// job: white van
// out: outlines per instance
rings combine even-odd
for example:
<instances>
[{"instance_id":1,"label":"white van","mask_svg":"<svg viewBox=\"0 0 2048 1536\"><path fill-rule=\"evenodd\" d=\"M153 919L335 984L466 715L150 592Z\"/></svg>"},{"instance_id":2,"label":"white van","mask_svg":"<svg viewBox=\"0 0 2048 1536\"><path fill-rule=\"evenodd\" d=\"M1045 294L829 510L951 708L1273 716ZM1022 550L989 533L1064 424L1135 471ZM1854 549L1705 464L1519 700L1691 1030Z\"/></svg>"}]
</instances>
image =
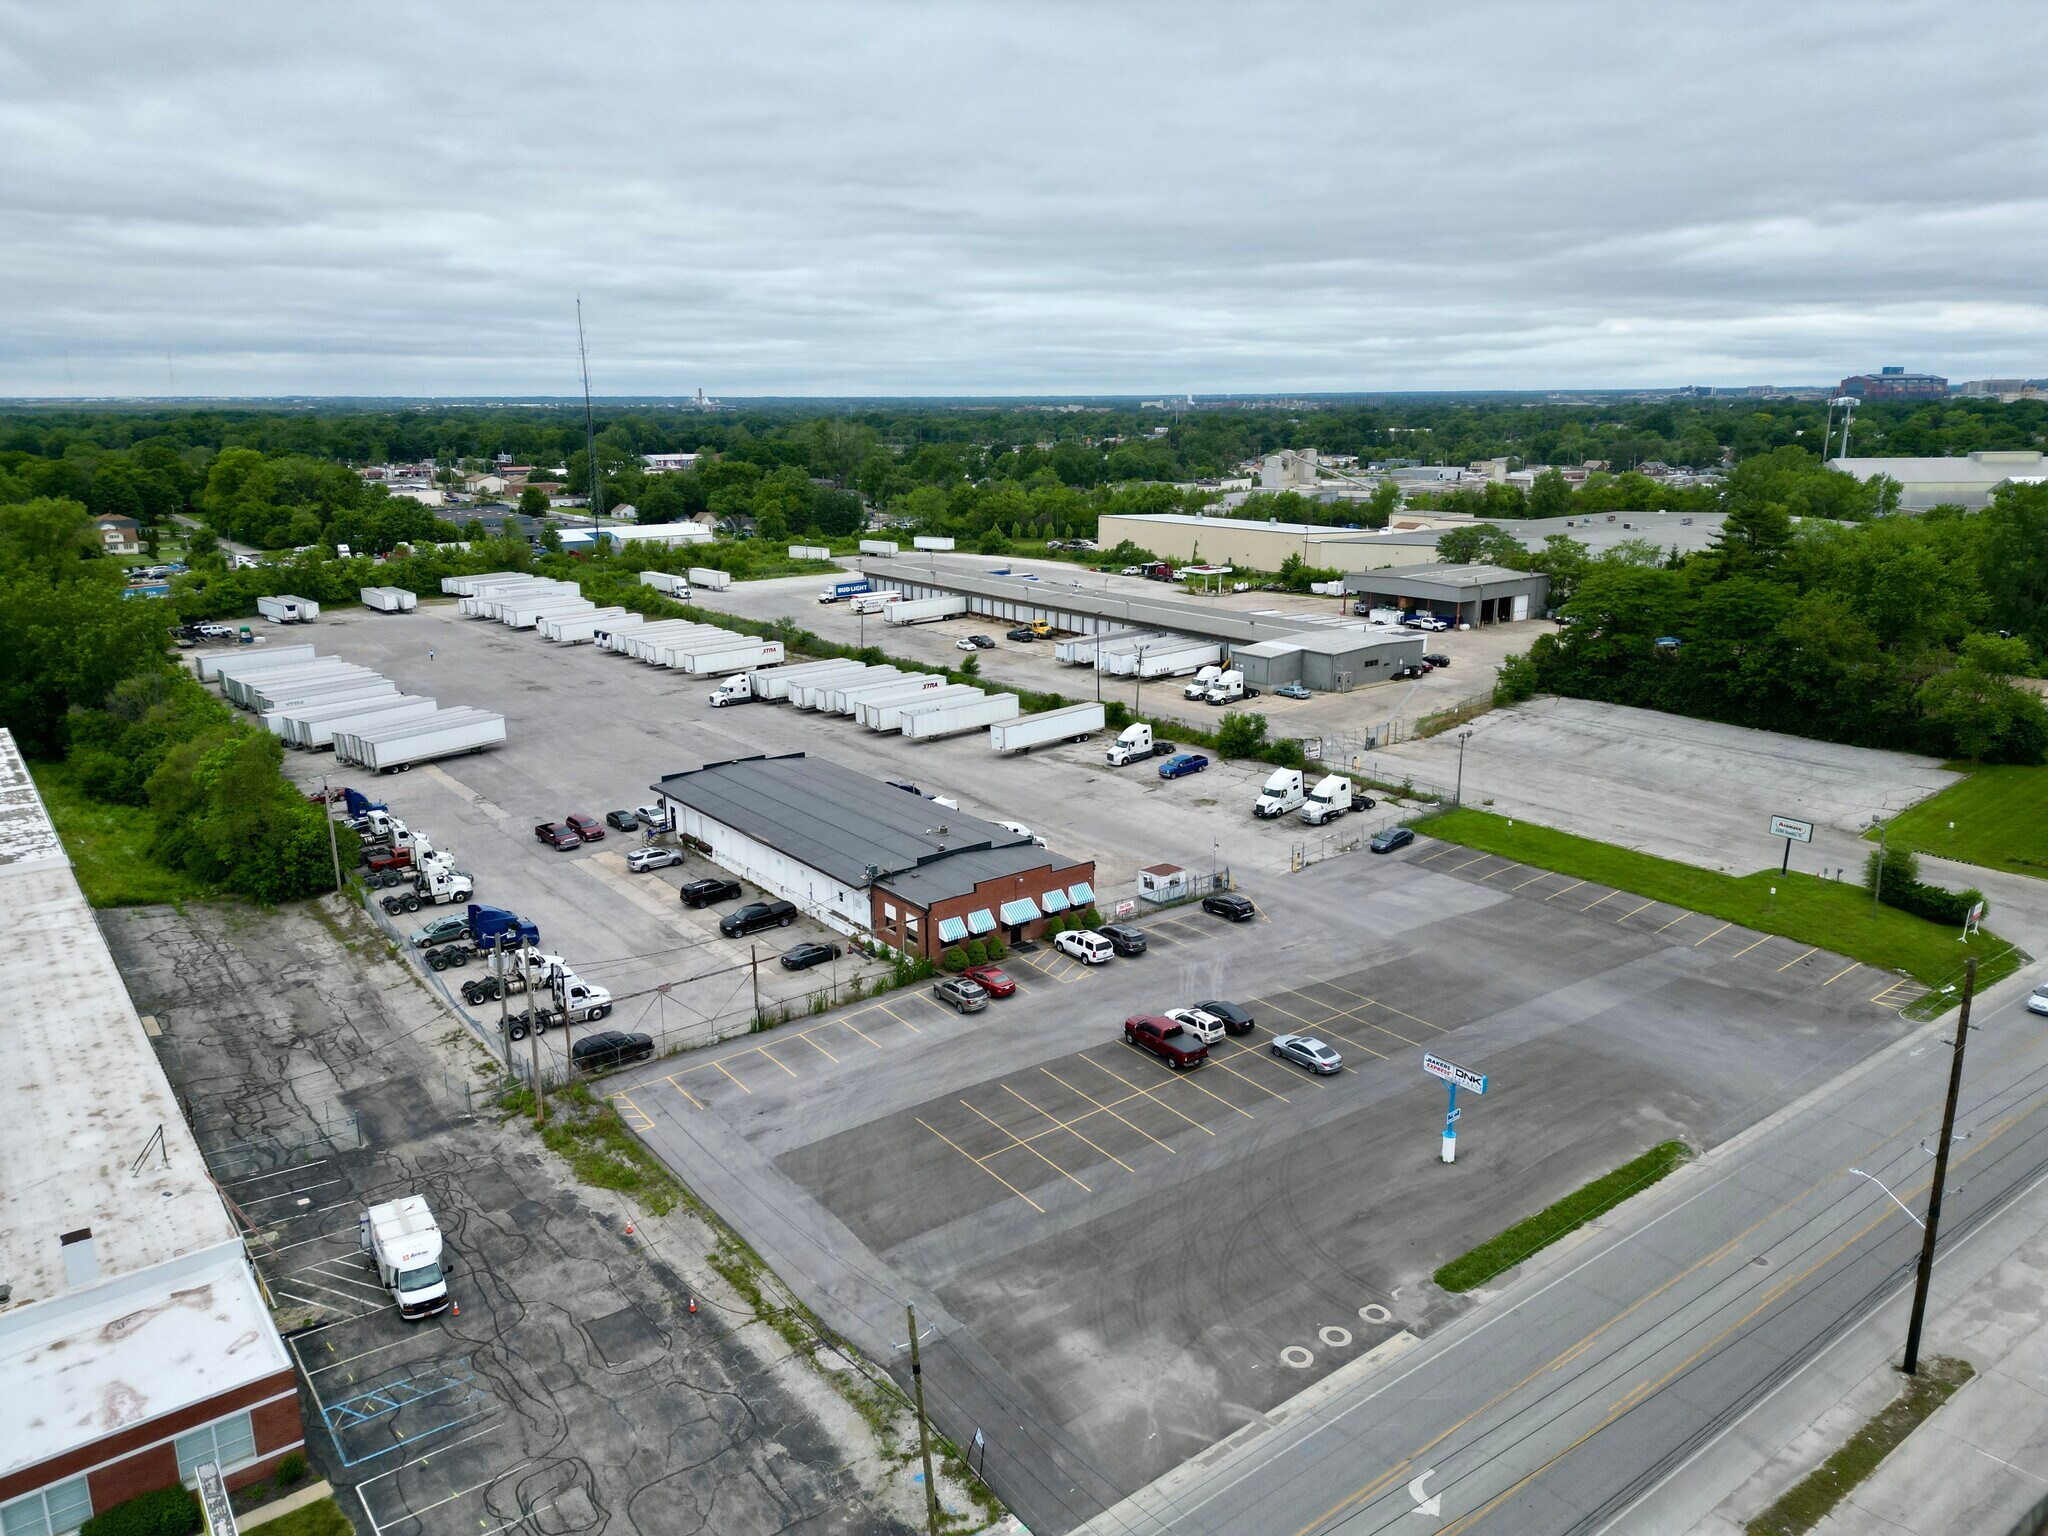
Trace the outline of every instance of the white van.
<instances>
[{"instance_id":1,"label":"white van","mask_svg":"<svg viewBox=\"0 0 2048 1536\"><path fill-rule=\"evenodd\" d=\"M1107 964L1114 956L1114 950L1109 940L1092 931L1066 931L1055 936L1054 943L1056 949L1090 965Z\"/></svg>"}]
</instances>

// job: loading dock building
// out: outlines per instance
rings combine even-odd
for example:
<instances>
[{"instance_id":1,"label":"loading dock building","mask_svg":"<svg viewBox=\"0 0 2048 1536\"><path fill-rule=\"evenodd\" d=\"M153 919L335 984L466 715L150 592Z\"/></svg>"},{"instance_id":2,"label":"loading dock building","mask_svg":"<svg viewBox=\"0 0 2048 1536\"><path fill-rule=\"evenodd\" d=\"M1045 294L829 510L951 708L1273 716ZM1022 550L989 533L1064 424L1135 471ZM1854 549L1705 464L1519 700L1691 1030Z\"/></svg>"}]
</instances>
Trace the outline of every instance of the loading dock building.
<instances>
[{"instance_id":1,"label":"loading dock building","mask_svg":"<svg viewBox=\"0 0 2048 1536\"><path fill-rule=\"evenodd\" d=\"M9 1068L0 1078L0 1185L0 1530L11 1536L60 1536L128 1498L193 1481L200 1465L214 1464L232 1489L270 1474L285 1454L304 1445L294 1369L231 1220L10 733L0 731L0 975L11 995L36 1001L0 1014L0 1047Z\"/></svg>"},{"instance_id":2,"label":"loading dock building","mask_svg":"<svg viewBox=\"0 0 2048 1536\"><path fill-rule=\"evenodd\" d=\"M1345 590L1361 605L1432 613L1458 624L1475 626L1541 617L1547 609L1548 576L1488 565L1460 565L1411 570L1355 572L1344 577Z\"/></svg>"},{"instance_id":3,"label":"loading dock building","mask_svg":"<svg viewBox=\"0 0 2048 1536\"><path fill-rule=\"evenodd\" d=\"M652 787L667 801L678 835L700 842L718 863L843 932L874 937L902 951L935 959L948 947L1001 929L1012 941L1042 934L1048 917L1093 903L1094 862L1063 857L1014 831L802 753L723 761L666 776Z\"/></svg>"},{"instance_id":4,"label":"loading dock building","mask_svg":"<svg viewBox=\"0 0 2048 1536\"><path fill-rule=\"evenodd\" d=\"M1391 679L1403 668L1419 664L1428 644L1423 633L1401 630L1359 630L1333 628L1299 633L1286 640L1266 641L1233 650L1230 664L1243 672L1247 685L1266 689L1298 682L1315 691L1342 691Z\"/></svg>"}]
</instances>

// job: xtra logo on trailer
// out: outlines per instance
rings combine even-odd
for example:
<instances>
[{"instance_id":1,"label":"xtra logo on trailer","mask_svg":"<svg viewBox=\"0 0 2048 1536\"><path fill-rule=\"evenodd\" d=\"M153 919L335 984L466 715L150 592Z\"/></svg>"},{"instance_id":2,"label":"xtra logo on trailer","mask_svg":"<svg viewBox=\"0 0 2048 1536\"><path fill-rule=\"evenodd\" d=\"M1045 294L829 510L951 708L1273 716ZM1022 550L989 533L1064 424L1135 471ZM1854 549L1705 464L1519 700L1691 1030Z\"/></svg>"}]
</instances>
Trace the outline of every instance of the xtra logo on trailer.
<instances>
[{"instance_id":1,"label":"xtra logo on trailer","mask_svg":"<svg viewBox=\"0 0 2048 1536\"><path fill-rule=\"evenodd\" d=\"M1488 1079L1484 1076L1425 1052L1424 1071L1429 1074L1471 1092L1484 1095Z\"/></svg>"}]
</instances>

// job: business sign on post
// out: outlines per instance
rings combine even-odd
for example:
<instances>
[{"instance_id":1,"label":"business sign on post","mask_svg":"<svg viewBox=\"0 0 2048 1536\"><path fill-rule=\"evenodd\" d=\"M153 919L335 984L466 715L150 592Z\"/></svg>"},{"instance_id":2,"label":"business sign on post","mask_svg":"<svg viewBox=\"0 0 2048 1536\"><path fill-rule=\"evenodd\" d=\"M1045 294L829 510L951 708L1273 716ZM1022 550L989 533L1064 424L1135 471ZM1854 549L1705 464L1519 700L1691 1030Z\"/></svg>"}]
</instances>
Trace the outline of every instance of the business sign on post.
<instances>
[{"instance_id":1,"label":"business sign on post","mask_svg":"<svg viewBox=\"0 0 2048 1536\"><path fill-rule=\"evenodd\" d=\"M204 1463L193 1470L208 1536L238 1536L238 1528L223 1478L216 1463Z\"/></svg>"},{"instance_id":2,"label":"business sign on post","mask_svg":"<svg viewBox=\"0 0 2048 1536\"><path fill-rule=\"evenodd\" d=\"M1425 1072L1455 1086L1482 1095L1486 1092L1487 1079L1485 1075L1474 1073L1467 1069L1425 1052L1423 1065Z\"/></svg>"},{"instance_id":3,"label":"business sign on post","mask_svg":"<svg viewBox=\"0 0 2048 1536\"><path fill-rule=\"evenodd\" d=\"M1811 843L1814 829L1813 823L1782 816L1772 816L1770 826L1771 835L1803 843Z\"/></svg>"}]
</instances>

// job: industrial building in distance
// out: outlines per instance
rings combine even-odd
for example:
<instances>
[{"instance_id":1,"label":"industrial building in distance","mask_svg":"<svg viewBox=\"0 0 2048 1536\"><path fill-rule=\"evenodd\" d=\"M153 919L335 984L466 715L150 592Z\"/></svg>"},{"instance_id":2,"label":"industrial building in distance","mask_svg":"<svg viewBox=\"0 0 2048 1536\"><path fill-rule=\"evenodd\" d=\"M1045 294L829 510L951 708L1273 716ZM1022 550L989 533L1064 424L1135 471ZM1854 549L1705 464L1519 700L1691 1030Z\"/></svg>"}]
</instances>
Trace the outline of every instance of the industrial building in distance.
<instances>
[{"instance_id":1,"label":"industrial building in distance","mask_svg":"<svg viewBox=\"0 0 2048 1536\"><path fill-rule=\"evenodd\" d=\"M9 1064L0 1088L0 1370L0 1530L12 1536L61 1534L135 1496L195 1480L198 1468L213 1464L231 1489L265 1476L304 1442L294 1369L246 1253L11 735L0 733L0 976L19 1003L0 1016L0 1050Z\"/></svg>"}]
</instances>

